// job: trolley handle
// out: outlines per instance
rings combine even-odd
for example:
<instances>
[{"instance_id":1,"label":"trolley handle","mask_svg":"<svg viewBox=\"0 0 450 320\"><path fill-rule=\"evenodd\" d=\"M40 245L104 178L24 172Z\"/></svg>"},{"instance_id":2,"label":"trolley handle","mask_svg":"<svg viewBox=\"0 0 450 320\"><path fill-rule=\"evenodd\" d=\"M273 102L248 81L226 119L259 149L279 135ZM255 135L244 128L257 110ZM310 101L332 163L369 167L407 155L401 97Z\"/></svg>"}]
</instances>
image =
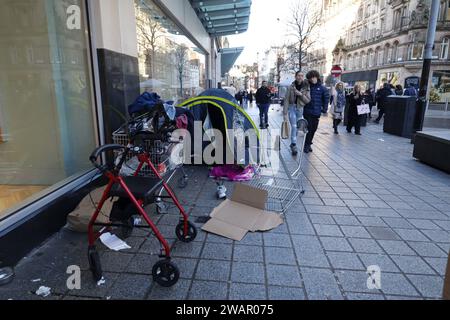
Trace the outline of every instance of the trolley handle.
<instances>
[{"instance_id":1,"label":"trolley handle","mask_svg":"<svg viewBox=\"0 0 450 320\"><path fill-rule=\"evenodd\" d=\"M101 167L97 162L97 160L101 154L102 154L109 151L121 150L125 150L126 148L125 146L117 144L107 144L109 145L105 145L101 146L94 150L89 159L92 163L97 169L102 169L102 165Z\"/></svg>"}]
</instances>

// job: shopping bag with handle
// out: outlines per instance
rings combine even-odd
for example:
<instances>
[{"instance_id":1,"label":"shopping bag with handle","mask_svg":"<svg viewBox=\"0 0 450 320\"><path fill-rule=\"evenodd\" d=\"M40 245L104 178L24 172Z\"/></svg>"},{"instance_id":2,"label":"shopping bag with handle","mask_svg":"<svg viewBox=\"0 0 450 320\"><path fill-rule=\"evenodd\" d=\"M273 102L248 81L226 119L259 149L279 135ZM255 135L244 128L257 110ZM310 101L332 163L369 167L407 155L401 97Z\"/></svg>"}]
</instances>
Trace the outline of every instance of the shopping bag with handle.
<instances>
[{"instance_id":1,"label":"shopping bag with handle","mask_svg":"<svg viewBox=\"0 0 450 320\"><path fill-rule=\"evenodd\" d=\"M283 121L281 129L281 138L284 139L288 139L289 137L289 132L290 130L288 121Z\"/></svg>"}]
</instances>

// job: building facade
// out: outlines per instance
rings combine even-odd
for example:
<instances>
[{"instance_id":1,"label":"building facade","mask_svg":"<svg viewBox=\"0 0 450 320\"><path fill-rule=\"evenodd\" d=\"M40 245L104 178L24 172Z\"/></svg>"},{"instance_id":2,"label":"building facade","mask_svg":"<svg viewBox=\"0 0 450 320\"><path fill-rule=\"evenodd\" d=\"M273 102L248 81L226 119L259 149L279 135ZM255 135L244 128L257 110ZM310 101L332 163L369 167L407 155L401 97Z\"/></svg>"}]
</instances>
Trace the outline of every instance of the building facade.
<instances>
[{"instance_id":1,"label":"building facade","mask_svg":"<svg viewBox=\"0 0 450 320\"><path fill-rule=\"evenodd\" d=\"M179 100L194 96L211 87L215 87L221 79L222 70L221 37L247 31L251 0L240 0L232 4L232 11L228 2L208 4L202 1L156 0L2 0L0 6L0 267L13 264L35 245L63 226L68 213L74 209L99 175L89 161L89 156L96 146L111 142L112 133L126 121L128 115L127 108L143 91L155 91L167 100Z\"/></svg>"},{"instance_id":2,"label":"building facade","mask_svg":"<svg viewBox=\"0 0 450 320\"><path fill-rule=\"evenodd\" d=\"M351 25L346 31L345 36L340 39L332 53L333 57L332 64L342 66L344 73L341 79L350 85L359 84L376 89L386 82L396 85L400 84L404 87L408 85L412 85L418 88L422 69L424 49L425 45L430 12L431 0L365 0L359 4L356 16ZM450 97L450 59L449 55L450 35L450 1L441 1L433 58L430 95L431 102L446 102Z\"/></svg>"}]
</instances>

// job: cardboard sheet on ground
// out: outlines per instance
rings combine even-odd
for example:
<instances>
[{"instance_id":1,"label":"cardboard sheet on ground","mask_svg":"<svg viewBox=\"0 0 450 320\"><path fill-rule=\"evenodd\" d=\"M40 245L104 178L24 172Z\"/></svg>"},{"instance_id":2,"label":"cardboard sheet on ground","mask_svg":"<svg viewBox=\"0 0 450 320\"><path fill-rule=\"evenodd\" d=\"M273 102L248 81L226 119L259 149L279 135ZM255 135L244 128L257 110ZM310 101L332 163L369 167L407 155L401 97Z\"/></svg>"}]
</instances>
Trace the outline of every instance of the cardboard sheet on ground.
<instances>
[{"instance_id":1,"label":"cardboard sheet on ground","mask_svg":"<svg viewBox=\"0 0 450 320\"><path fill-rule=\"evenodd\" d=\"M202 230L222 236L237 241L241 241L248 232L269 231L283 224L283 219L279 214L272 212L266 211L265 208L268 198L268 191L259 189L247 185L237 184L235 188L232 198L226 200L220 205L214 209L210 216L212 218L203 226Z\"/></svg>"}]
</instances>

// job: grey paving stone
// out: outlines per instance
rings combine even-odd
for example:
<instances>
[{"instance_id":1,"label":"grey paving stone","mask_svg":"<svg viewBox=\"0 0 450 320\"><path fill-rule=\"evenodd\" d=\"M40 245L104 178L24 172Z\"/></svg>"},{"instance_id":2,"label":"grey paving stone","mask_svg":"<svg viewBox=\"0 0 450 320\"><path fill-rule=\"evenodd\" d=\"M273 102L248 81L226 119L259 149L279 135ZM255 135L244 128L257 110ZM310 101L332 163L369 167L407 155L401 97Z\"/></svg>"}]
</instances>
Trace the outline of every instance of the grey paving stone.
<instances>
[{"instance_id":1,"label":"grey paving stone","mask_svg":"<svg viewBox=\"0 0 450 320\"><path fill-rule=\"evenodd\" d=\"M401 239L408 241L428 241L428 239L419 231L415 229L397 229L397 228L393 230L399 235Z\"/></svg>"},{"instance_id":2,"label":"grey paving stone","mask_svg":"<svg viewBox=\"0 0 450 320\"><path fill-rule=\"evenodd\" d=\"M195 279L200 280L228 281L231 265L231 263L223 261L209 260L201 260L198 265L197 269L195 273Z\"/></svg>"},{"instance_id":3,"label":"grey paving stone","mask_svg":"<svg viewBox=\"0 0 450 320\"><path fill-rule=\"evenodd\" d=\"M331 264L334 269L338 269L359 270L364 270L366 269L359 259L357 254L355 253L337 252L331 252L327 253L327 255L330 260Z\"/></svg>"},{"instance_id":4,"label":"grey paving stone","mask_svg":"<svg viewBox=\"0 0 450 320\"><path fill-rule=\"evenodd\" d=\"M412 249L403 241L387 240L378 240L379 243L388 254L407 255L416 255Z\"/></svg>"},{"instance_id":5,"label":"grey paving stone","mask_svg":"<svg viewBox=\"0 0 450 320\"><path fill-rule=\"evenodd\" d=\"M264 244L266 246L276 247L280 247L291 248L292 246L290 236L287 234L277 234L272 232L268 232L263 234Z\"/></svg>"},{"instance_id":6,"label":"grey paving stone","mask_svg":"<svg viewBox=\"0 0 450 320\"><path fill-rule=\"evenodd\" d=\"M450 243L450 232L442 230L422 230L423 233L429 238L433 241L438 242L446 243Z\"/></svg>"},{"instance_id":7,"label":"grey paving stone","mask_svg":"<svg viewBox=\"0 0 450 320\"><path fill-rule=\"evenodd\" d=\"M376 289L369 289L367 284L369 279L368 275L366 271L347 271L339 270L335 272L344 291L347 292L371 293L378 294L381 292Z\"/></svg>"},{"instance_id":8,"label":"grey paving stone","mask_svg":"<svg viewBox=\"0 0 450 320\"><path fill-rule=\"evenodd\" d=\"M242 245L250 245L261 246L263 245L262 234L263 233L253 233L249 232L244 238L240 243Z\"/></svg>"},{"instance_id":9,"label":"grey paving stone","mask_svg":"<svg viewBox=\"0 0 450 320\"><path fill-rule=\"evenodd\" d=\"M302 284L299 271L296 266L272 265L266 265L268 284L271 285L277 285L295 287L302 287Z\"/></svg>"},{"instance_id":10,"label":"grey paving stone","mask_svg":"<svg viewBox=\"0 0 450 320\"><path fill-rule=\"evenodd\" d=\"M192 286L188 295L188 300L226 300L227 296L228 288L227 283L220 282L204 281L195 280L192 282Z\"/></svg>"},{"instance_id":11,"label":"grey paving stone","mask_svg":"<svg viewBox=\"0 0 450 320\"><path fill-rule=\"evenodd\" d=\"M178 242L173 248L172 251L172 255L173 257L192 258L199 258L201 252L202 246L195 242L187 243L182 243Z\"/></svg>"},{"instance_id":12,"label":"grey paving stone","mask_svg":"<svg viewBox=\"0 0 450 320\"><path fill-rule=\"evenodd\" d=\"M258 246L257 246L235 245L234 250L233 259L234 261L243 262L258 262L262 263L264 261L263 252L263 247L259 246Z\"/></svg>"},{"instance_id":13,"label":"grey paving stone","mask_svg":"<svg viewBox=\"0 0 450 320\"><path fill-rule=\"evenodd\" d=\"M425 257L446 257L448 256L440 247L433 243L429 242L408 242L409 246L413 248L420 256Z\"/></svg>"},{"instance_id":14,"label":"grey paving stone","mask_svg":"<svg viewBox=\"0 0 450 320\"><path fill-rule=\"evenodd\" d=\"M346 239L345 238L327 237L323 237L319 238L321 239L323 246L327 251L336 251L353 252L353 250Z\"/></svg>"},{"instance_id":15,"label":"grey paving stone","mask_svg":"<svg viewBox=\"0 0 450 320\"><path fill-rule=\"evenodd\" d=\"M352 216L341 216L335 215L333 217L336 223L341 226L360 226L361 224L356 217Z\"/></svg>"},{"instance_id":16,"label":"grey paving stone","mask_svg":"<svg viewBox=\"0 0 450 320\"><path fill-rule=\"evenodd\" d=\"M263 264L251 263L235 262L232 266L231 281L234 282L248 283L259 284L265 284L265 273Z\"/></svg>"},{"instance_id":17,"label":"grey paving stone","mask_svg":"<svg viewBox=\"0 0 450 320\"><path fill-rule=\"evenodd\" d=\"M366 227L367 231L372 235L372 237L378 240L400 240L400 238L393 230L389 228L379 227Z\"/></svg>"},{"instance_id":18,"label":"grey paving stone","mask_svg":"<svg viewBox=\"0 0 450 320\"><path fill-rule=\"evenodd\" d=\"M232 249L233 249L231 244L206 243L203 249L202 256L203 259L210 259L227 260L231 260L232 254Z\"/></svg>"},{"instance_id":19,"label":"grey paving stone","mask_svg":"<svg viewBox=\"0 0 450 320\"><path fill-rule=\"evenodd\" d=\"M292 265L296 265L297 262L294 254L294 250L291 248L289 248L265 247L267 248L264 248L265 254L265 260L267 264Z\"/></svg>"},{"instance_id":20,"label":"grey paving stone","mask_svg":"<svg viewBox=\"0 0 450 320\"><path fill-rule=\"evenodd\" d=\"M214 234L208 233L207 235L206 242L209 243L227 244L232 244L233 241L230 239L220 236Z\"/></svg>"},{"instance_id":21,"label":"grey paving stone","mask_svg":"<svg viewBox=\"0 0 450 320\"><path fill-rule=\"evenodd\" d=\"M448 262L448 258L424 258L428 263L439 275L444 276L445 276L446 272L447 262Z\"/></svg>"},{"instance_id":22,"label":"grey paving stone","mask_svg":"<svg viewBox=\"0 0 450 320\"><path fill-rule=\"evenodd\" d=\"M125 270L131 261L134 256L134 254L129 254L118 252L106 251L108 252L104 252L101 256L101 260L102 270L106 272L121 272L125 271Z\"/></svg>"},{"instance_id":23,"label":"grey paving stone","mask_svg":"<svg viewBox=\"0 0 450 320\"><path fill-rule=\"evenodd\" d=\"M346 200L358 200L360 199L359 196L352 192L346 192L348 193L340 192L338 194L341 199Z\"/></svg>"},{"instance_id":24,"label":"grey paving stone","mask_svg":"<svg viewBox=\"0 0 450 320\"><path fill-rule=\"evenodd\" d=\"M381 218L377 217L370 217L360 216L358 218L362 225L366 226L379 227L387 227L387 225Z\"/></svg>"},{"instance_id":25,"label":"grey paving stone","mask_svg":"<svg viewBox=\"0 0 450 320\"><path fill-rule=\"evenodd\" d=\"M414 226L413 226L409 223L407 219L401 218L391 218L387 217L382 219L392 228L401 228L408 229L413 228L414 230Z\"/></svg>"},{"instance_id":26,"label":"grey paving stone","mask_svg":"<svg viewBox=\"0 0 450 320\"><path fill-rule=\"evenodd\" d=\"M414 285L424 297L429 298L442 298L442 293L443 283L442 278L437 276L415 275L409 275L407 276Z\"/></svg>"},{"instance_id":27,"label":"grey paving stone","mask_svg":"<svg viewBox=\"0 0 450 320\"><path fill-rule=\"evenodd\" d=\"M343 200L337 199L323 199L324 204L328 206L334 206L339 207L337 206L344 207L346 206L346 204Z\"/></svg>"},{"instance_id":28,"label":"grey paving stone","mask_svg":"<svg viewBox=\"0 0 450 320\"><path fill-rule=\"evenodd\" d=\"M361 253L383 253L383 252L382 248L378 245L376 241L371 239L361 239L352 238L348 239L350 243L356 252Z\"/></svg>"},{"instance_id":29,"label":"grey paving stone","mask_svg":"<svg viewBox=\"0 0 450 320\"><path fill-rule=\"evenodd\" d=\"M415 256L391 256L391 258L399 267L404 273L411 274L426 274L435 275L435 273L422 259L422 258Z\"/></svg>"},{"instance_id":30,"label":"grey paving stone","mask_svg":"<svg viewBox=\"0 0 450 320\"><path fill-rule=\"evenodd\" d=\"M126 273L120 275L114 284L112 288L108 291L107 296L109 296L114 300L122 299L129 300L142 300L145 298L151 287L153 282L151 276L145 275L124 274Z\"/></svg>"},{"instance_id":31,"label":"grey paving stone","mask_svg":"<svg viewBox=\"0 0 450 320\"><path fill-rule=\"evenodd\" d=\"M160 285L154 285L148 298L148 300L179 300L179 301L187 299L188 291L192 280L180 279L175 285L169 288L158 286Z\"/></svg>"},{"instance_id":32,"label":"grey paving stone","mask_svg":"<svg viewBox=\"0 0 450 320\"><path fill-rule=\"evenodd\" d=\"M371 237L371 235L367 232L365 228L360 226L341 226L341 228L344 233L346 237L362 238L366 238L370 239Z\"/></svg>"},{"instance_id":33,"label":"grey paving stone","mask_svg":"<svg viewBox=\"0 0 450 320\"><path fill-rule=\"evenodd\" d=\"M384 296L380 294L375 294L357 293L347 293L346 295L349 301L350 300L356 301L359 300L365 301L374 300L385 300Z\"/></svg>"},{"instance_id":34,"label":"grey paving stone","mask_svg":"<svg viewBox=\"0 0 450 320\"><path fill-rule=\"evenodd\" d=\"M315 228L318 235L321 236L333 236L342 237L343 235L338 226L334 225L327 225L315 224L314 227Z\"/></svg>"},{"instance_id":35,"label":"grey paving stone","mask_svg":"<svg viewBox=\"0 0 450 320\"><path fill-rule=\"evenodd\" d=\"M387 273L382 273L381 280L381 291L387 295L391 295L410 296L414 297L415 296L420 296L416 289L412 286L405 276L401 274Z\"/></svg>"},{"instance_id":36,"label":"grey paving stone","mask_svg":"<svg viewBox=\"0 0 450 320\"><path fill-rule=\"evenodd\" d=\"M329 215L317 214L311 214L310 217L312 223L315 224L323 224L334 225L336 224L334 220L333 221L333 216Z\"/></svg>"},{"instance_id":37,"label":"grey paving stone","mask_svg":"<svg viewBox=\"0 0 450 320\"><path fill-rule=\"evenodd\" d=\"M381 270L381 272L398 272L400 271L389 256L388 255L380 254L358 254L363 263L366 268L366 269L370 266L379 266Z\"/></svg>"},{"instance_id":38,"label":"grey paving stone","mask_svg":"<svg viewBox=\"0 0 450 320\"><path fill-rule=\"evenodd\" d=\"M127 272L130 273L144 274L151 275L152 273L152 269L154 264L160 260L162 259L157 256L153 255L141 254L136 254L131 260L126 269Z\"/></svg>"},{"instance_id":39,"label":"grey paving stone","mask_svg":"<svg viewBox=\"0 0 450 320\"><path fill-rule=\"evenodd\" d=\"M369 208L352 208L352 212L359 217L363 216L374 217L400 217L400 214L396 211L392 209Z\"/></svg>"},{"instance_id":40,"label":"grey paving stone","mask_svg":"<svg viewBox=\"0 0 450 320\"><path fill-rule=\"evenodd\" d=\"M301 300L305 300L305 294L303 289L301 288L286 287L274 286L269 286L268 288L269 296L269 300L297 300L297 301Z\"/></svg>"},{"instance_id":41,"label":"grey paving stone","mask_svg":"<svg viewBox=\"0 0 450 320\"><path fill-rule=\"evenodd\" d=\"M230 294L229 299L237 301L254 300L266 300L267 298L266 291L266 287L263 285L248 284L238 283L232 283L230 287Z\"/></svg>"},{"instance_id":42,"label":"grey paving stone","mask_svg":"<svg viewBox=\"0 0 450 320\"><path fill-rule=\"evenodd\" d=\"M324 269L302 268L301 267L301 271L307 295L308 300L343 300L343 297L338 285L335 277L331 270Z\"/></svg>"}]
</instances>

